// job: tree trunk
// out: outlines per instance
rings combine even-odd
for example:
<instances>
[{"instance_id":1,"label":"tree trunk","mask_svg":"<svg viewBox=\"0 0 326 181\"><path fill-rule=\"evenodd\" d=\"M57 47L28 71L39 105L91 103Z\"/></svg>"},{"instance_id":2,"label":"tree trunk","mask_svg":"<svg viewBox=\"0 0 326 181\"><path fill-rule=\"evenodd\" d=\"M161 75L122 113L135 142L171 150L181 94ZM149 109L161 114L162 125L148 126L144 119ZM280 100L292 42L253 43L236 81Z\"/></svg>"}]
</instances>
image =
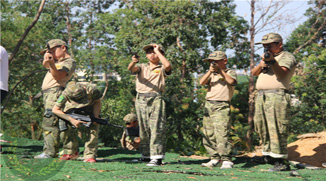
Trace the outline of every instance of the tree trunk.
<instances>
[{"instance_id":1,"label":"tree trunk","mask_svg":"<svg viewBox=\"0 0 326 181\"><path fill-rule=\"evenodd\" d=\"M254 107L254 77L251 73L250 75L249 84L249 98L248 102L249 108L248 121L249 129L247 132L246 138L247 142L247 146L246 144L248 150L251 150L252 146L252 141L251 137L253 132L253 127ZM251 50L250 57L250 69L251 71L254 67L254 51L255 53L254 47L255 27L254 23L255 5L255 0L251 0L251 18L250 37L250 46Z\"/></svg>"},{"instance_id":2,"label":"tree trunk","mask_svg":"<svg viewBox=\"0 0 326 181\"><path fill-rule=\"evenodd\" d=\"M71 27L70 19L69 17L70 13L69 4L68 0L67 0L65 4L65 6L67 14L66 18L67 32L69 38L68 41L70 48L70 54L72 57L73 59L74 57L72 47L72 42Z\"/></svg>"},{"instance_id":3,"label":"tree trunk","mask_svg":"<svg viewBox=\"0 0 326 181\"><path fill-rule=\"evenodd\" d=\"M177 122L177 135L180 142L182 142L184 139L182 132L182 126L183 120L181 120ZM183 58L182 65L181 73L181 77L180 81L182 85L182 83L186 73L186 62L185 58ZM177 44L177 45L182 53L184 53L184 49L182 47L180 43L179 37L176 38ZM181 103L180 99L177 99L177 101L180 105Z\"/></svg>"},{"instance_id":4,"label":"tree trunk","mask_svg":"<svg viewBox=\"0 0 326 181\"><path fill-rule=\"evenodd\" d=\"M13 60L15 56L19 50L19 49L25 38L29 32L34 26L37 22L42 12L45 2L45 0L41 0L43 1L41 3L37 14L30 26L26 29L20 40L18 42L10 58L9 57L9 62L10 64Z\"/></svg>"}]
</instances>

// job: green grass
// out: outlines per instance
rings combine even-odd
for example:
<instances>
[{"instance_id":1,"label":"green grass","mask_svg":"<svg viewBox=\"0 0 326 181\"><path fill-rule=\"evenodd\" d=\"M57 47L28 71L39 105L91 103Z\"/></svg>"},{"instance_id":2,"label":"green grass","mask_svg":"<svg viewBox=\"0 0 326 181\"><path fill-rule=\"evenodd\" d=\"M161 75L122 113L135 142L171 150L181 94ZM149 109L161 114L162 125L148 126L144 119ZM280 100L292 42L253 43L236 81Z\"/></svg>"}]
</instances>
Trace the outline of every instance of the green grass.
<instances>
[{"instance_id":1,"label":"green grass","mask_svg":"<svg viewBox=\"0 0 326 181\"><path fill-rule=\"evenodd\" d=\"M326 180L326 170L312 170L304 169L298 170L300 177L291 177L288 172L284 172L272 173L267 171L272 165L257 165L251 162L249 158L238 157L234 158L235 168L227 170L221 170L217 167L213 168L200 167L200 163L208 161L181 157L176 153L166 153L165 165L158 167L148 167L143 163L132 163L131 160L140 157L139 152L130 151L105 147L99 149L98 153L99 157L98 163L85 163L81 161L60 161L57 159L52 159L38 160L32 159L33 156L40 153L42 149L42 142L21 138L4 138L7 140L12 141L12 143L2 143L3 153L1 156L1 180L86 180L171 180L256 180Z\"/></svg>"}]
</instances>

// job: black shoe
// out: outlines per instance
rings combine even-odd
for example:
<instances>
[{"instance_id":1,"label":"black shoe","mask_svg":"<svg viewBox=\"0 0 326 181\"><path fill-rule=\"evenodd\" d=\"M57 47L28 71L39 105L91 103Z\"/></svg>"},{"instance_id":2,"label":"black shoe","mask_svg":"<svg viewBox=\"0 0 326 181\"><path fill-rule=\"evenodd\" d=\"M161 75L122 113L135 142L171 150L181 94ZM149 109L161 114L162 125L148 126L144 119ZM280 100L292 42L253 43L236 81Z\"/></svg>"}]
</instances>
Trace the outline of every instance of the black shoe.
<instances>
[{"instance_id":1,"label":"black shoe","mask_svg":"<svg viewBox=\"0 0 326 181\"><path fill-rule=\"evenodd\" d=\"M259 156L252 158L252 160L254 163L261 164L275 164L275 163L277 160L269 156L262 156L258 157Z\"/></svg>"},{"instance_id":2,"label":"black shoe","mask_svg":"<svg viewBox=\"0 0 326 181\"><path fill-rule=\"evenodd\" d=\"M147 164L145 165L147 166L161 166L162 164L162 159L153 159Z\"/></svg>"},{"instance_id":3,"label":"black shoe","mask_svg":"<svg viewBox=\"0 0 326 181\"><path fill-rule=\"evenodd\" d=\"M139 163L147 163L151 161L150 158L137 158L139 159L134 159L130 162Z\"/></svg>"},{"instance_id":4,"label":"black shoe","mask_svg":"<svg viewBox=\"0 0 326 181\"><path fill-rule=\"evenodd\" d=\"M288 161L286 160L281 159L283 160L277 161L274 165L274 167L269 169L270 172L274 172L285 171L291 171L290 165Z\"/></svg>"}]
</instances>

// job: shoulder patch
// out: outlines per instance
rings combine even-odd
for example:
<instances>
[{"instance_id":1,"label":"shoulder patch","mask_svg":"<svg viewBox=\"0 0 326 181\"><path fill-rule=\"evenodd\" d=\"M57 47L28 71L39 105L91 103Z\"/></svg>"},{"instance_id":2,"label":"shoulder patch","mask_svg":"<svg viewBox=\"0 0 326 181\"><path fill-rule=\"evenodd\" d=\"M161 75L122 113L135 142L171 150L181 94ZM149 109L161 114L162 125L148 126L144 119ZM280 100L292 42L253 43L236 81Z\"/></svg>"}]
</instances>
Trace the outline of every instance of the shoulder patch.
<instances>
[{"instance_id":1,"label":"shoulder patch","mask_svg":"<svg viewBox=\"0 0 326 181\"><path fill-rule=\"evenodd\" d=\"M156 69L152 71L154 72L152 73L156 73L156 74L160 73L160 69Z\"/></svg>"},{"instance_id":2,"label":"shoulder patch","mask_svg":"<svg viewBox=\"0 0 326 181\"><path fill-rule=\"evenodd\" d=\"M60 103L65 99L63 95L62 95L58 98L57 103Z\"/></svg>"}]
</instances>

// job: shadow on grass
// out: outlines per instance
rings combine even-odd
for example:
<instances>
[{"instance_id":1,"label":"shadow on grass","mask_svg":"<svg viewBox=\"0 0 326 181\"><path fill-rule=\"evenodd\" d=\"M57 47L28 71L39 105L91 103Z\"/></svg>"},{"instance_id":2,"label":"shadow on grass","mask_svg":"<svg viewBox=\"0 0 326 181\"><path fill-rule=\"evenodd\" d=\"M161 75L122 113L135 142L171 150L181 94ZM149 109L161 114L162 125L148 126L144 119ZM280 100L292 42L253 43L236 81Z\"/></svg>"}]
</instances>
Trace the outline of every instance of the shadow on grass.
<instances>
[{"instance_id":1,"label":"shadow on grass","mask_svg":"<svg viewBox=\"0 0 326 181\"><path fill-rule=\"evenodd\" d=\"M35 145L23 146L9 145L1 145L2 148L16 147L17 148L28 149L28 151L33 152L37 152L43 149L43 146Z\"/></svg>"},{"instance_id":2,"label":"shadow on grass","mask_svg":"<svg viewBox=\"0 0 326 181\"><path fill-rule=\"evenodd\" d=\"M132 151L128 150L108 148L109 149L99 149L97 153L98 157L108 157L113 155L122 154L133 155L140 154L140 152L136 151Z\"/></svg>"},{"instance_id":3,"label":"shadow on grass","mask_svg":"<svg viewBox=\"0 0 326 181\"><path fill-rule=\"evenodd\" d=\"M202 160L189 160L183 161L179 160L176 162L166 162L166 164L176 164L181 165L179 164L186 165L202 165L200 164L205 163L209 161L209 159L206 159Z\"/></svg>"}]
</instances>

